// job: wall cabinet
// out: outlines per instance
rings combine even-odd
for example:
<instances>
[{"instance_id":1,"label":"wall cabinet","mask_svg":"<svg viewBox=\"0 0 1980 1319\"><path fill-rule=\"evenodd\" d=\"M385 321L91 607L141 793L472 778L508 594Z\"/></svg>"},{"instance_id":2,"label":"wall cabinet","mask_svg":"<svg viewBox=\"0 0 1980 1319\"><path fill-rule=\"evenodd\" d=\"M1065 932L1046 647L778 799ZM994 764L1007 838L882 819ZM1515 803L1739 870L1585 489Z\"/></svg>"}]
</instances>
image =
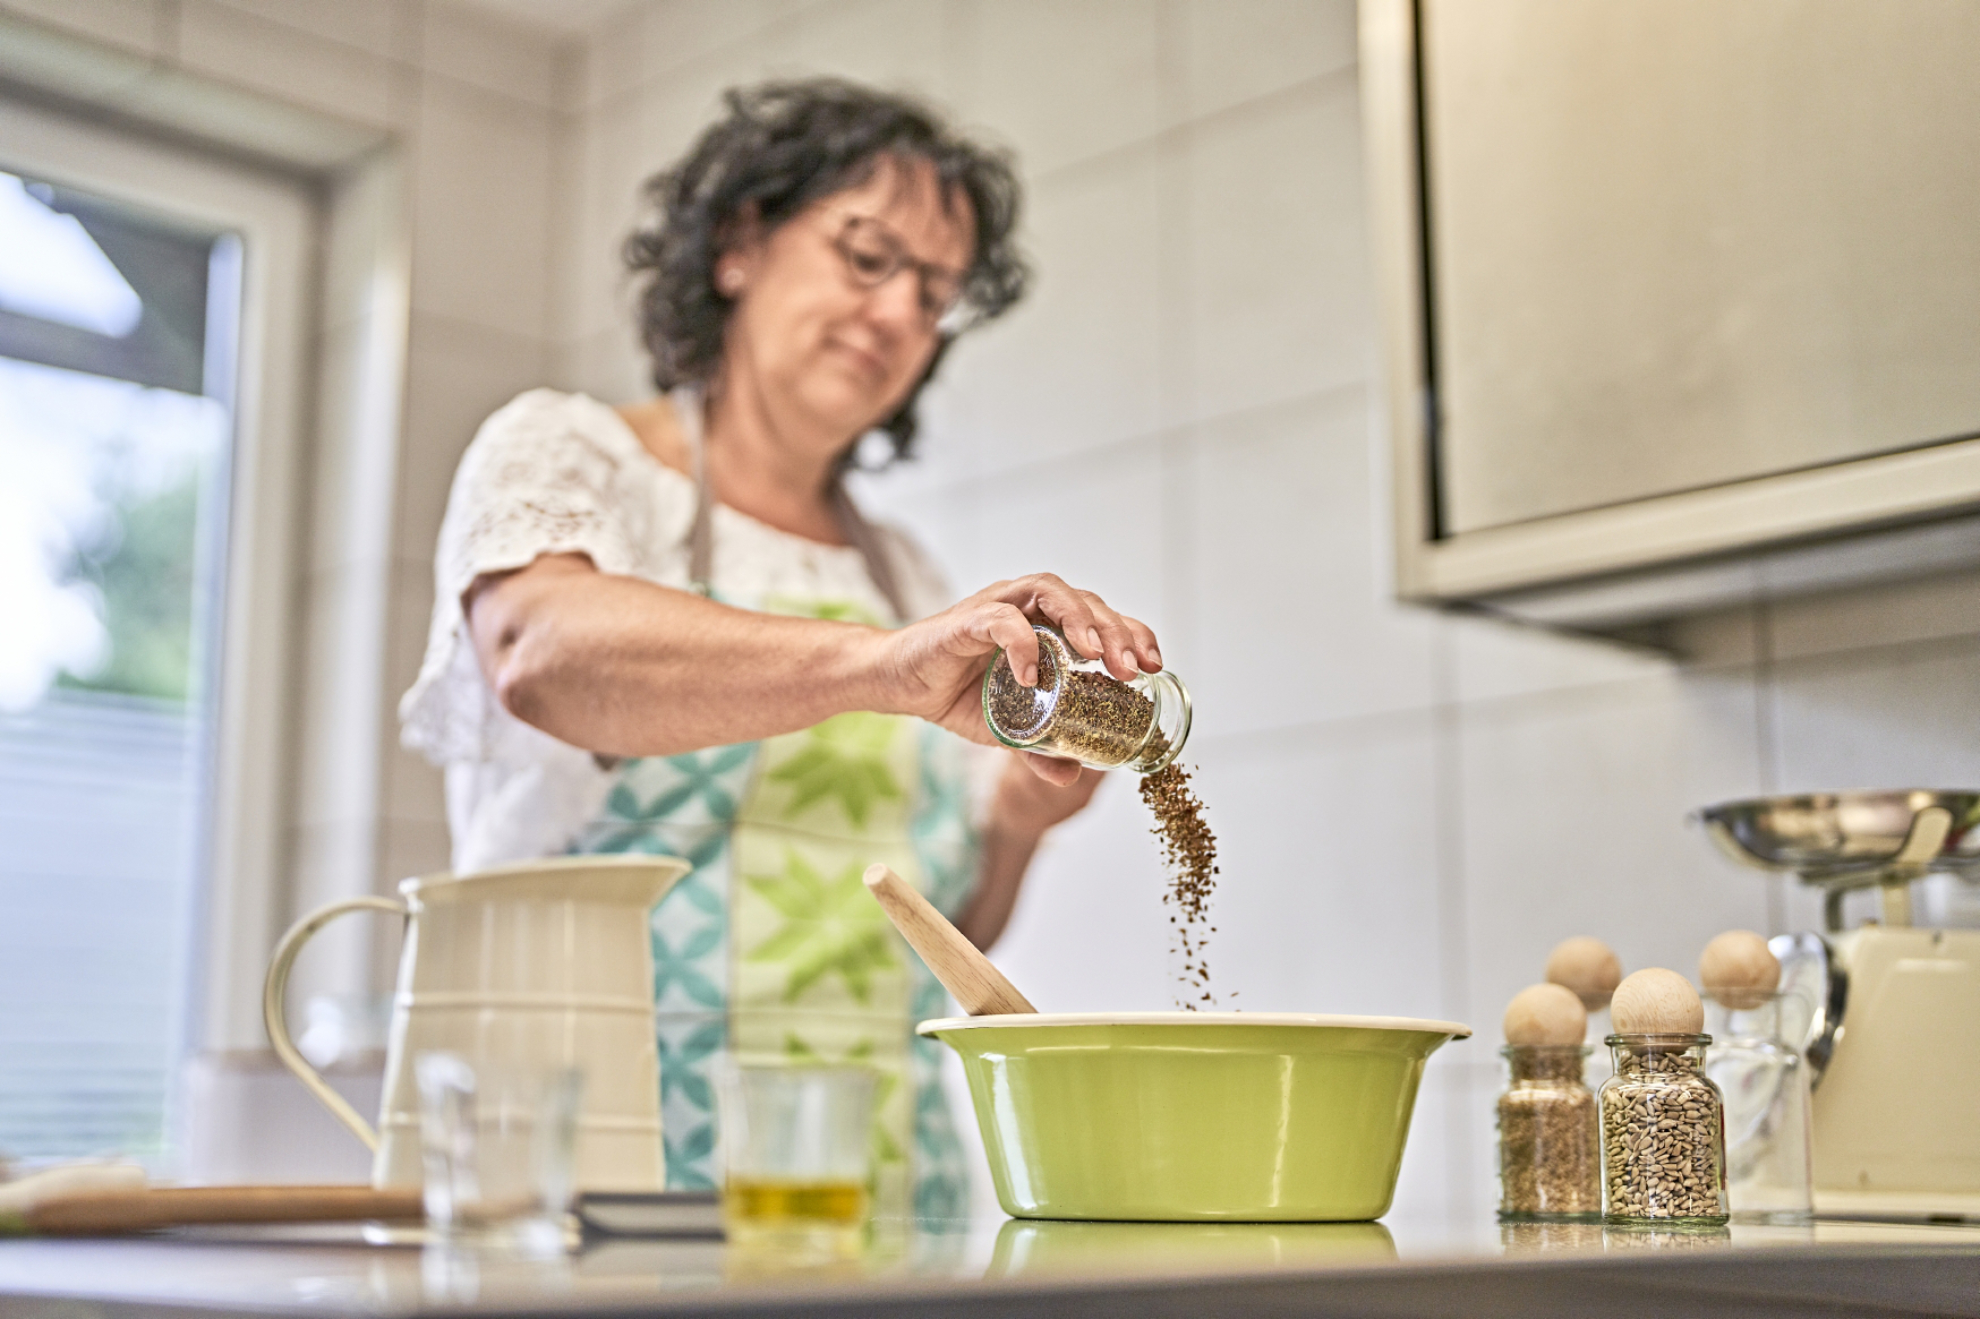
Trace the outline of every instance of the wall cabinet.
<instances>
[{"instance_id":1,"label":"wall cabinet","mask_svg":"<svg viewBox=\"0 0 1980 1319\"><path fill-rule=\"evenodd\" d=\"M1396 479L1399 593L1415 602L1476 606L1570 627L1640 634L1665 619L1743 599L1980 563L1980 78L1980 6L1957 0L1867 6L1791 0L1361 0L1364 120Z\"/></svg>"}]
</instances>

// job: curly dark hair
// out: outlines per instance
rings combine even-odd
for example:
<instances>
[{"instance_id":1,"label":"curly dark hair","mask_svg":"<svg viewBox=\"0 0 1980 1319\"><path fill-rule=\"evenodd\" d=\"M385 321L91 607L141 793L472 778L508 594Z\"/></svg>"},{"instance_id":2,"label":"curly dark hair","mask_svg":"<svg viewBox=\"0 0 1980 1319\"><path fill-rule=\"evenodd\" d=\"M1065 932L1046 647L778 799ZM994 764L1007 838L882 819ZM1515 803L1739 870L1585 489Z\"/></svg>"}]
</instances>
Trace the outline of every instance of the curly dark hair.
<instances>
[{"instance_id":1,"label":"curly dark hair","mask_svg":"<svg viewBox=\"0 0 1980 1319\"><path fill-rule=\"evenodd\" d=\"M656 385L663 392L685 383L708 384L719 369L731 302L714 287L715 264L746 214L773 230L819 198L865 182L884 161L924 161L933 167L945 201L958 196L967 201L975 224L975 251L965 276L963 297L978 321L998 317L1022 297L1030 271L1013 243L1021 193L1009 154L968 141L951 129L934 110L906 96L878 91L837 78L769 82L725 92L726 116L704 132L684 160L648 179L642 190L653 214L624 243L623 259L638 284L638 321ZM891 453L881 466L909 455L917 428L916 403L953 341L946 332L925 372L894 413L877 426L891 441ZM850 464L859 445L853 444L841 462Z\"/></svg>"}]
</instances>

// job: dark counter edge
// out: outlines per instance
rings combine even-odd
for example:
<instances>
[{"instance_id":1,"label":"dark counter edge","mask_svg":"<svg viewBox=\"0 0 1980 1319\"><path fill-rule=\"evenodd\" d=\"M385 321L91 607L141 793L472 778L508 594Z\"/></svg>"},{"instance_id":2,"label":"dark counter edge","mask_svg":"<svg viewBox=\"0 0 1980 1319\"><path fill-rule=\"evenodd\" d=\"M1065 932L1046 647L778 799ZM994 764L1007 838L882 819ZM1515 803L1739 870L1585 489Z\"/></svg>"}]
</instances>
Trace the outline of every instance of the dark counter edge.
<instances>
[{"instance_id":1,"label":"dark counter edge","mask_svg":"<svg viewBox=\"0 0 1980 1319\"><path fill-rule=\"evenodd\" d=\"M1837 1246L1565 1258L1522 1258L1263 1274L1119 1279L888 1280L813 1288L765 1285L626 1301L539 1297L519 1306L509 1301L382 1310L301 1305L273 1308L14 1295L0 1297L0 1319L234 1319L243 1315L473 1316L477 1319L580 1315L598 1319L651 1315L744 1319L750 1316L924 1316L928 1319L979 1319L1014 1315L1034 1319L1212 1319L1224 1315L1393 1317L1464 1316L1468 1319L1530 1319L1640 1315L1671 1319L1693 1316L1980 1316L1980 1252L1969 1248Z\"/></svg>"}]
</instances>

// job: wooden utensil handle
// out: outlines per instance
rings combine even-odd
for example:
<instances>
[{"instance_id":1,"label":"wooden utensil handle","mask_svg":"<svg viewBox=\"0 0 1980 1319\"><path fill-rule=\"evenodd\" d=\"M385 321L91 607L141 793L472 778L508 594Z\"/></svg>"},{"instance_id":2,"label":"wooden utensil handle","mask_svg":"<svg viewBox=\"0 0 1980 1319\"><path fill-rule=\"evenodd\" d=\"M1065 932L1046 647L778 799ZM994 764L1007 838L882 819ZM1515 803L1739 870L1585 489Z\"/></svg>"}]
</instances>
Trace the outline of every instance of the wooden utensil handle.
<instances>
[{"instance_id":1,"label":"wooden utensil handle","mask_svg":"<svg viewBox=\"0 0 1980 1319\"><path fill-rule=\"evenodd\" d=\"M1035 1008L967 938L911 885L884 864L876 863L864 871L864 881L897 929L969 1016L1036 1012Z\"/></svg>"},{"instance_id":2,"label":"wooden utensil handle","mask_svg":"<svg viewBox=\"0 0 1980 1319\"><path fill-rule=\"evenodd\" d=\"M418 1189L379 1190L366 1186L227 1186L159 1188L140 1191L81 1194L46 1200L24 1211L29 1231L52 1235L113 1234L184 1225L387 1220L416 1220L423 1216L422 1196Z\"/></svg>"}]
</instances>

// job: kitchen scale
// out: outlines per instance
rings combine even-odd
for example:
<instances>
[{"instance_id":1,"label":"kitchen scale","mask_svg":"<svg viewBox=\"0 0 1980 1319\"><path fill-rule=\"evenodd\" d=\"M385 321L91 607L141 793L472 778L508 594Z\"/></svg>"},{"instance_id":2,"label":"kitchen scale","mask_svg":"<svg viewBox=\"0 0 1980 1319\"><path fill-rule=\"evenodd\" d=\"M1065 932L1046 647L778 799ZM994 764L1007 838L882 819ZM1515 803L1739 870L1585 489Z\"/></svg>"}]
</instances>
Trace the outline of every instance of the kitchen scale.
<instances>
[{"instance_id":1,"label":"kitchen scale","mask_svg":"<svg viewBox=\"0 0 1980 1319\"><path fill-rule=\"evenodd\" d=\"M1825 931L1776 936L1769 945L1783 965L1781 989L1802 999L1799 1040L1814 1076L1814 1197L1818 1215L1980 1219L1980 930L1914 927L1910 884L1938 872L1980 883L1980 792L1912 790L1851 792L1756 799L1709 806L1696 816L1719 848L1741 865L1795 875L1824 892ZM1845 930L1843 898L1852 891L1872 888L1881 896L1879 917Z\"/></svg>"}]
</instances>

